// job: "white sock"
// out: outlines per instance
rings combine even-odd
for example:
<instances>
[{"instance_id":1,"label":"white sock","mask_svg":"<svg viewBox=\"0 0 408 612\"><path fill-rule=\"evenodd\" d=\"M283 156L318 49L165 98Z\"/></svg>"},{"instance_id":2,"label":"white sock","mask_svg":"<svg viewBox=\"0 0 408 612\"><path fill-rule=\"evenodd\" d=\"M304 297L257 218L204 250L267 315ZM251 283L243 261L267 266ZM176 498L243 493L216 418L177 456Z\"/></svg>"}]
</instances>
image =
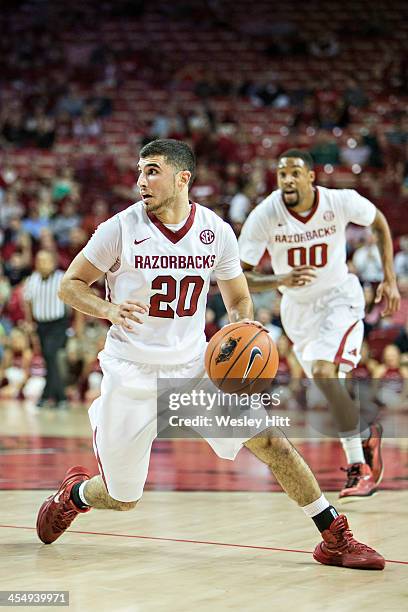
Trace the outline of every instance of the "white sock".
<instances>
[{"instance_id":1,"label":"white sock","mask_svg":"<svg viewBox=\"0 0 408 612\"><path fill-rule=\"evenodd\" d=\"M84 490L86 485L88 481L86 480L82 482L78 491L78 494L80 498L83 503L89 506L90 505L86 499L85 496Z\"/></svg>"},{"instance_id":2,"label":"white sock","mask_svg":"<svg viewBox=\"0 0 408 612\"><path fill-rule=\"evenodd\" d=\"M347 464L360 463L365 463L364 453L363 453L361 437L359 430L353 430L355 431L343 432L339 432L340 438L347 460Z\"/></svg>"},{"instance_id":3,"label":"white sock","mask_svg":"<svg viewBox=\"0 0 408 612\"><path fill-rule=\"evenodd\" d=\"M331 505L322 493L320 498L311 503L307 505L302 507L303 510L308 517L313 517L319 514Z\"/></svg>"}]
</instances>

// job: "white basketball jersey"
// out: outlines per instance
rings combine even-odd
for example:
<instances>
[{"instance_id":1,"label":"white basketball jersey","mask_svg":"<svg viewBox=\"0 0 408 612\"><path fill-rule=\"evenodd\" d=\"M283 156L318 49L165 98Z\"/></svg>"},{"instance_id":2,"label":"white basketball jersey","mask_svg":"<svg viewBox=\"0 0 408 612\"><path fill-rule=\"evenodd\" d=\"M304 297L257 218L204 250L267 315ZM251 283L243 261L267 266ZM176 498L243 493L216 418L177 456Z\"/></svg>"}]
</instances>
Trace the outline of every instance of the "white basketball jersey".
<instances>
[{"instance_id":1,"label":"white basketball jersey","mask_svg":"<svg viewBox=\"0 0 408 612\"><path fill-rule=\"evenodd\" d=\"M129 300L138 300L150 306L148 315L136 315L143 319L143 324L134 323L133 331L128 331L117 325L112 325L108 333L105 348L107 354L135 362L155 364L184 364L196 357L205 349L206 341L204 333L206 302L211 273L221 280L236 278L242 272L239 260L238 244L231 227L210 210L192 202L189 217L174 230L164 225L153 215L147 215L143 202L138 202L99 226L83 251L84 256L94 265L106 274L107 299L116 304Z\"/></svg>"},{"instance_id":2,"label":"white basketball jersey","mask_svg":"<svg viewBox=\"0 0 408 612\"><path fill-rule=\"evenodd\" d=\"M244 224L239 240L241 261L256 266L267 248L271 258L273 270L277 274L285 274L290 272L292 268L302 265L316 266L317 278L307 285L295 288L279 287L280 291L296 300L305 302L324 293L329 289L343 284L349 272L346 263L346 227L349 221L359 225L368 226L373 222L376 214L376 206L353 190L329 189L317 186L314 206L306 216L300 216L286 207L282 200L280 190L274 191L253 210Z\"/></svg>"}]
</instances>

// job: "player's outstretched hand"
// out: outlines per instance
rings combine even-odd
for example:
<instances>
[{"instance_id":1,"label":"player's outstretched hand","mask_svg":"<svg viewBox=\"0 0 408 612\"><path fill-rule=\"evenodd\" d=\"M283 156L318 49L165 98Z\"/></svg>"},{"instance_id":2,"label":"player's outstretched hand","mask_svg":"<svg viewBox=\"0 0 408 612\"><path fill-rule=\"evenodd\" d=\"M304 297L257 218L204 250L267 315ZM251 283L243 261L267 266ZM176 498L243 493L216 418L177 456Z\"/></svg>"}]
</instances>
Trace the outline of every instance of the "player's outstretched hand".
<instances>
[{"instance_id":1,"label":"player's outstretched hand","mask_svg":"<svg viewBox=\"0 0 408 612\"><path fill-rule=\"evenodd\" d=\"M385 317L393 314L399 310L400 306L400 295L397 284L395 280L387 281L385 280L378 285L375 299L375 303L380 303L384 297L385 301L385 309L381 312L381 316Z\"/></svg>"},{"instance_id":2,"label":"player's outstretched hand","mask_svg":"<svg viewBox=\"0 0 408 612\"><path fill-rule=\"evenodd\" d=\"M282 275L281 284L288 287L298 287L306 285L313 281L316 277L316 268L312 266L304 265L293 268L293 269L290 273Z\"/></svg>"},{"instance_id":3,"label":"player's outstretched hand","mask_svg":"<svg viewBox=\"0 0 408 612\"><path fill-rule=\"evenodd\" d=\"M133 328L131 321L142 325L143 321L137 314L146 314L150 308L147 305L141 302L133 300L128 300L118 305L112 303L108 316L108 318L112 323L120 326L127 330L131 331Z\"/></svg>"}]
</instances>

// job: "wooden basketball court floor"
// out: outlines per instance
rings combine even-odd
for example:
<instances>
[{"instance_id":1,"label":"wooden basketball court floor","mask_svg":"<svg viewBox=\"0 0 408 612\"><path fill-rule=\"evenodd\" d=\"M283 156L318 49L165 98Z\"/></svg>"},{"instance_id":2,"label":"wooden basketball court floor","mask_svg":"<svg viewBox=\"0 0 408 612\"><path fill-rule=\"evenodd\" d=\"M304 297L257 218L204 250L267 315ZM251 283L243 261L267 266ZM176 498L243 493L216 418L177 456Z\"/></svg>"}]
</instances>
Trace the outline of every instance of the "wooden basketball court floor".
<instances>
[{"instance_id":1,"label":"wooden basketball court floor","mask_svg":"<svg viewBox=\"0 0 408 612\"><path fill-rule=\"evenodd\" d=\"M337 442L303 442L296 445L313 468L330 501L347 514L352 528L358 538L380 550L388 561L384 572L359 571L321 566L314 561L310 553L320 538L311 521L281 492L266 468L244 448L234 462L219 460L205 442L194 440L156 441L146 491L135 511L123 513L93 510L77 519L69 530L53 545L45 546L36 538L35 523L38 508L70 465L82 464L96 471L86 410L79 408L64 412L37 411L18 402L3 402L0 406L0 590L35 591L70 591L70 610L83 611L190 612L236 610L258 611L283 610L296 606L298 611L400 611L408 609L408 470L407 439L386 440L384 446L386 469L382 491L371 499L342 507L335 501L344 477L338 467L344 462Z\"/></svg>"}]
</instances>

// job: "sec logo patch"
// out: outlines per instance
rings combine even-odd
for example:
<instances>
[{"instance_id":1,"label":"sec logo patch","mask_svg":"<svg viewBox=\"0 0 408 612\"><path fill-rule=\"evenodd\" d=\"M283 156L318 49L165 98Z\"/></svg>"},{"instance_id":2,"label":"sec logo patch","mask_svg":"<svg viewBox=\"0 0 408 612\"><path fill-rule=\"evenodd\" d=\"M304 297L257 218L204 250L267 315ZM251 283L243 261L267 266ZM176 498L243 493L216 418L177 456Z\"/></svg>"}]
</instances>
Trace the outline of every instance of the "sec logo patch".
<instances>
[{"instance_id":1,"label":"sec logo patch","mask_svg":"<svg viewBox=\"0 0 408 612\"><path fill-rule=\"evenodd\" d=\"M207 229L200 232L200 239L203 244L210 244L214 241L215 237L214 231Z\"/></svg>"},{"instance_id":2,"label":"sec logo patch","mask_svg":"<svg viewBox=\"0 0 408 612\"><path fill-rule=\"evenodd\" d=\"M331 211L326 211L323 215L324 220L327 221L332 221L334 218L334 213Z\"/></svg>"}]
</instances>

